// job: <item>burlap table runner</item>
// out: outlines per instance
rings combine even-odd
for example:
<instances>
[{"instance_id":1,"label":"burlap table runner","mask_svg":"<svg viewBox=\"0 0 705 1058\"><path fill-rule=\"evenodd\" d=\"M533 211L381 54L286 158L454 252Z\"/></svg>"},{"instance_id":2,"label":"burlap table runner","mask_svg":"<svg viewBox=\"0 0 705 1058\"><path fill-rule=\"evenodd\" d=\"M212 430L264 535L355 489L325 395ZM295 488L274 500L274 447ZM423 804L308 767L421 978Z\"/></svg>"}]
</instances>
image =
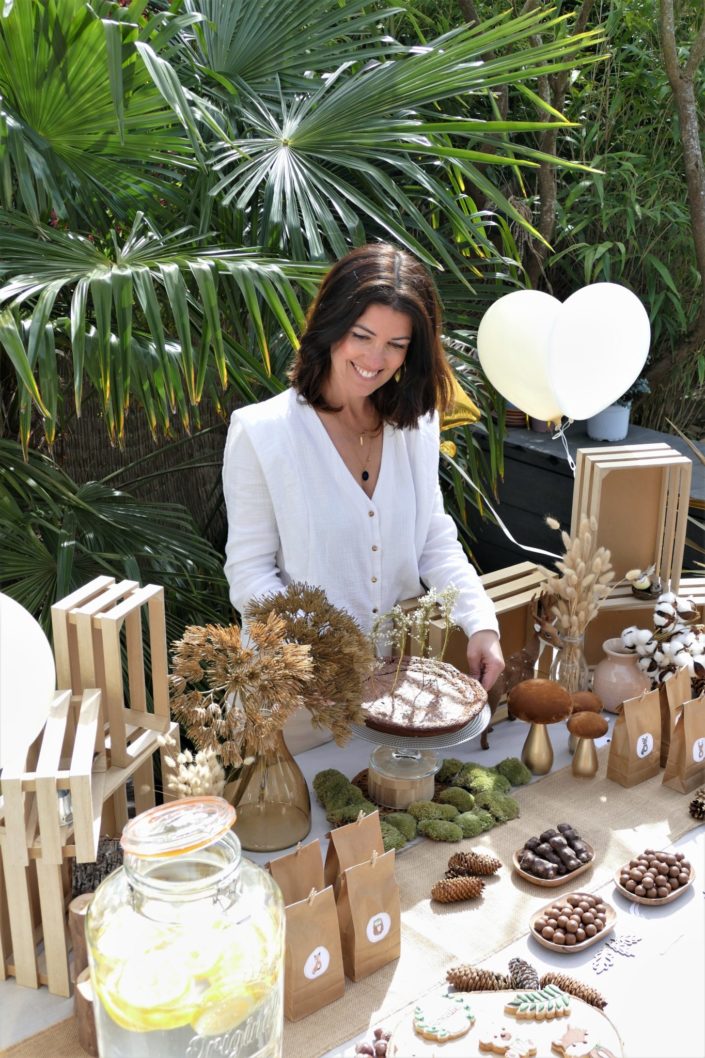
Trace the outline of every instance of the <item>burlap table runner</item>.
<instances>
[{"instance_id":1,"label":"burlap table runner","mask_svg":"<svg viewBox=\"0 0 705 1058\"><path fill-rule=\"evenodd\" d=\"M662 786L662 773L628 790L605 778L608 746L598 752L600 763L598 774L591 780L575 779L568 767L513 792L521 806L521 817L461 846L484 848L499 857L505 866L496 877L488 879L482 900L448 905L431 904L429 895L432 884L443 876L448 857L458 846L424 840L399 853L397 867L402 909L402 952L400 960L358 983L346 982L346 994L336 1002L298 1023L285 1023L284 1058L316 1058L392 1015L444 979L446 968L457 962L481 963L526 933L531 914L550 899L574 888L593 891L609 880L621 864L646 847L664 848L698 823L688 815L688 797ZM511 869L512 854L531 835L563 821L568 822L596 849L592 866L574 882L557 888L538 888L518 877ZM50 1051L54 1058L85 1058L73 1033L74 1049L59 1049L72 1030L64 1023L47 1032L0 1053L3 1058L35 1058ZM39 1044L42 1036L52 1043L48 1051ZM493 969L507 970L500 961Z\"/></svg>"}]
</instances>

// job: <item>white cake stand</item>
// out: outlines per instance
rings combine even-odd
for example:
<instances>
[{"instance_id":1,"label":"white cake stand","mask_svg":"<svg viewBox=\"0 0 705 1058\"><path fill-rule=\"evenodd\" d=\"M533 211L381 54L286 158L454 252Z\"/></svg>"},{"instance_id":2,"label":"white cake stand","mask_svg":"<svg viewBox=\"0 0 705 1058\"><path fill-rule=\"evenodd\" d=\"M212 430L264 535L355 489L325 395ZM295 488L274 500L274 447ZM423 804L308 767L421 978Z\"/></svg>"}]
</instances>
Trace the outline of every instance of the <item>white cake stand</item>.
<instances>
[{"instance_id":1,"label":"white cake stand","mask_svg":"<svg viewBox=\"0 0 705 1058\"><path fill-rule=\"evenodd\" d=\"M402 810L415 800L432 799L435 787L435 776L441 765L437 751L452 749L480 735L491 721L491 711L489 705L485 704L479 714L467 724L453 732L432 736L405 736L377 731L365 725L352 725L353 734L366 741L377 745L371 754L368 769L368 789L371 799L384 806Z\"/></svg>"}]
</instances>

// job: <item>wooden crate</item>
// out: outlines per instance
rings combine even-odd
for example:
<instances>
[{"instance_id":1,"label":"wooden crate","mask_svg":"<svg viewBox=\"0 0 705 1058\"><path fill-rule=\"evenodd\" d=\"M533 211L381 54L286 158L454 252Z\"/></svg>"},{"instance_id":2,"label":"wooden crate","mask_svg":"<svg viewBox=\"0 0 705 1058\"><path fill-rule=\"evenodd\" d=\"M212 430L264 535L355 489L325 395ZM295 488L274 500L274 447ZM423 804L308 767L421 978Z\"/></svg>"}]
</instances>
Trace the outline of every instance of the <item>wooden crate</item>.
<instances>
[{"instance_id":1,"label":"wooden crate","mask_svg":"<svg viewBox=\"0 0 705 1058\"><path fill-rule=\"evenodd\" d=\"M117 791L124 790L127 780L148 768L149 785L139 790L135 781L135 801L143 808L155 804L152 776L152 755L160 749L156 733L150 732L136 744L129 766L122 768L108 764L106 749L100 750L101 691L86 690L79 698L68 691L56 692L43 730L24 758L5 768L0 781L0 855L4 885L5 913L3 917L3 895L0 891L0 921L6 920L6 929L0 928L1 959L0 976L13 975L19 984L35 988L45 983L53 994L70 995L66 909L70 896L70 861L91 862L96 859L99 836L104 832L103 807ZM59 791L70 791L72 823L60 826ZM178 739L178 725L172 724L167 733Z\"/></svg>"},{"instance_id":2,"label":"wooden crate","mask_svg":"<svg viewBox=\"0 0 705 1058\"><path fill-rule=\"evenodd\" d=\"M583 513L596 518L598 542L610 550L617 579L633 568L646 569L653 564L664 583L678 591L683 562L692 471L692 461L663 442L646 445L627 445L610 448L580 449L577 454L571 525L571 536L576 533Z\"/></svg>"},{"instance_id":3,"label":"wooden crate","mask_svg":"<svg viewBox=\"0 0 705 1058\"><path fill-rule=\"evenodd\" d=\"M69 945L66 910L70 897L70 861L94 862L100 835L118 836L127 820L126 784L132 778L135 809L138 813L155 805L154 754L164 754L160 735L179 741L179 727L169 716L167 655L163 589L101 576L52 607L58 687L41 733L23 757L3 769L0 784L0 976L13 975L19 984L35 988L44 984L55 994L69 996L71 986L68 969ZM153 712L149 712L142 640L142 621L148 621ZM60 826L59 801L62 791L69 791L73 818L69 825ZM123 680L122 656L126 657L127 689Z\"/></svg>"}]
</instances>

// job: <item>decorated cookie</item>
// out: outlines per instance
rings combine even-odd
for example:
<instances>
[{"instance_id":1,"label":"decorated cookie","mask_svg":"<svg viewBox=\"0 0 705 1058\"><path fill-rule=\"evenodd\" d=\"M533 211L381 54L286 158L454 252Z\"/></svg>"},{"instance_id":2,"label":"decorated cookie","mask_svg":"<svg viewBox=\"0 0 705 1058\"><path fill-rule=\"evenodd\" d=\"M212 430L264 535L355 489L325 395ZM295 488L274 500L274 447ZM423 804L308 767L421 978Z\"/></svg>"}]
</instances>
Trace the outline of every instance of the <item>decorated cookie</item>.
<instances>
[{"instance_id":1,"label":"decorated cookie","mask_svg":"<svg viewBox=\"0 0 705 1058\"><path fill-rule=\"evenodd\" d=\"M535 990L517 992L513 998L504 1007L504 1013L522 1020L550 1020L561 1017L569 1016L571 1009L569 996L555 985L548 985L543 988Z\"/></svg>"},{"instance_id":2,"label":"decorated cookie","mask_svg":"<svg viewBox=\"0 0 705 1058\"><path fill-rule=\"evenodd\" d=\"M537 1052L536 1046L532 1040L524 1038L515 1037L512 1030L503 1025L489 1030L479 1039L479 1049L483 1052L489 1052L501 1055L505 1058L533 1058Z\"/></svg>"},{"instance_id":3,"label":"decorated cookie","mask_svg":"<svg viewBox=\"0 0 705 1058\"><path fill-rule=\"evenodd\" d=\"M464 1036L471 1028L475 1019L466 997L460 993L449 996L435 997L420 1002L414 1009L414 1030L420 1036L429 1040L441 1043Z\"/></svg>"},{"instance_id":4,"label":"decorated cookie","mask_svg":"<svg viewBox=\"0 0 705 1058\"><path fill-rule=\"evenodd\" d=\"M564 1058L615 1058L613 1052L596 1042L591 1031L569 1025L559 1039L552 1042L552 1049Z\"/></svg>"}]
</instances>

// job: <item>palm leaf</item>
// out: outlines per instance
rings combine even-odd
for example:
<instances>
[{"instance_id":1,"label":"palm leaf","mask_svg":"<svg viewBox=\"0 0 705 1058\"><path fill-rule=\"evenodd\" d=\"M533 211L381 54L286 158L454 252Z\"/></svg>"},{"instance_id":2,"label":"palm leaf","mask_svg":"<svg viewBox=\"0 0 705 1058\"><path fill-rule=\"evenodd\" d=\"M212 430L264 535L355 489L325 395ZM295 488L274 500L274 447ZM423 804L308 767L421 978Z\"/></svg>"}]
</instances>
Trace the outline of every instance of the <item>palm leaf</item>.
<instances>
[{"instance_id":1,"label":"palm leaf","mask_svg":"<svg viewBox=\"0 0 705 1058\"><path fill-rule=\"evenodd\" d=\"M253 341L269 373L269 316L293 345L304 315L292 282L311 290L322 272L319 267L275 260L253 250L237 252L206 247L178 232L162 239L138 217L124 244L110 254L86 240L48 226L34 225L24 217L0 213L0 255L4 259L5 283L0 289L0 301L24 309L31 298L37 303L29 316L26 343L12 313L6 310L0 318L0 343L12 361L21 389L53 423L56 419L56 349L48 347L45 330L56 299L70 300L70 335L80 354L74 368L74 392L80 409L83 372L100 392L108 431L115 440L122 439L125 411L134 393L148 410L153 428L177 410L184 427L190 427L189 407L197 406L215 366L221 387L227 386L229 362L221 319L228 313L248 319L251 328L245 337ZM227 305L221 300L215 278L219 275L222 288L229 287ZM36 373L40 338L42 343L42 371ZM23 444L28 442L29 419L23 428Z\"/></svg>"}]
</instances>

